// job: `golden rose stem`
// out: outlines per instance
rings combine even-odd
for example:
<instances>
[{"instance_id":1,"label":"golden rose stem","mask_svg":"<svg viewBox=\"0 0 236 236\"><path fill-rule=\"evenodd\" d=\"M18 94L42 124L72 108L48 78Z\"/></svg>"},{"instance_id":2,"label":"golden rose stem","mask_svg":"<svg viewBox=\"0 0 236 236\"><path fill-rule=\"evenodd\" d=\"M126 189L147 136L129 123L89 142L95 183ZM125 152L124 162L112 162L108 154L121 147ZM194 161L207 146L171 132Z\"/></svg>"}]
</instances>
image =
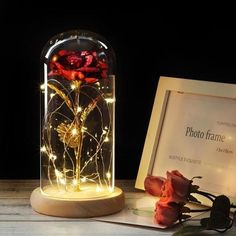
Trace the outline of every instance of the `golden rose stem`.
<instances>
[{"instance_id":1,"label":"golden rose stem","mask_svg":"<svg viewBox=\"0 0 236 236\"><path fill-rule=\"evenodd\" d=\"M73 80L73 84L75 88L75 99L74 104L75 108L74 106L74 111L76 115L77 118L77 113L79 105L79 99L80 91L80 87L82 82L80 81L76 81L78 80L74 81Z\"/></svg>"},{"instance_id":2,"label":"golden rose stem","mask_svg":"<svg viewBox=\"0 0 236 236\"><path fill-rule=\"evenodd\" d=\"M79 142L78 147L75 148L75 162L76 160L75 169L75 181L76 179L75 191L80 191L80 165L82 146L83 142L82 131L82 126L79 118L77 114L78 112L79 102L79 98L81 81L76 81L78 80L74 81L75 89L75 105L74 103L75 109L74 107L75 113L75 121L77 125L78 129L77 132L78 132L77 134L79 138Z\"/></svg>"},{"instance_id":3,"label":"golden rose stem","mask_svg":"<svg viewBox=\"0 0 236 236\"><path fill-rule=\"evenodd\" d=\"M82 136L79 137L81 137L79 143L77 150L75 151L76 165L76 171L75 176L76 182L75 191L80 191L80 162L81 158L82 142ZM83 133L79 134L82 135L82 134Z\"/></svg>"}]
</instances>

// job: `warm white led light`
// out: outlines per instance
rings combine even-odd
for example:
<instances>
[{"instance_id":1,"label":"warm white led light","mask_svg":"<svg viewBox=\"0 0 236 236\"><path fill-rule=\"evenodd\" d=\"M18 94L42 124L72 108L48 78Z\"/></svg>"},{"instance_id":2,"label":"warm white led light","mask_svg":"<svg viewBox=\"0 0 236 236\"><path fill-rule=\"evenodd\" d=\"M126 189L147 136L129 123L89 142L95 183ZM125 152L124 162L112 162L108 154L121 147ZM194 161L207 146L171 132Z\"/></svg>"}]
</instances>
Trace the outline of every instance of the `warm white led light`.
<instances>
[{"instance_id":1,"label":"warm white led light","mask_svg":"<svg viewBox=\"0 0 236 236\"><path fill-rule=\"evenodd\" d=\"M62 185L66 185L66 179L62 178L60 178L59 181Z\"/></svg>"},{"instance_id":2,"label":"warm white led light","mask_svg":"<svg viewBox=\"0 0 236 236\"><path fill-rule=\"evenodd\" d=\"M82 107L78 106L77 110L77 114L78 113L82 111Z\"/></svg>"},{"instance_id":3,"label":"warm white led light","mask_svg":"<svg viewBox=\"0 0 236 236\"><path fill-rule=\"evenodd\" d=\"M54 57L53 55L52 61L56 62L58 58L58 56L56 54Z\"/></svg>"},{"instance_id":4,"label":"warm white led light","mask_svg":"<svg viewBox=\"0 0 236 236\"><path fill-rule=\"evenodd\" d=\"M56 95L53 93L51 93L50 96L52 98Z\"/></svg>"},{"instance_id":5,"label":"warm white led light","mask_svg":"<svg viewBox=\"0 0 236 236\"><path fill-rule=\"evenodd\" d=\"M81 180L81 182L84 182L82 183L86 182L86 177L83 177Z\"/></svg>"},{"instance_id":6,"label":"warm white led light","mask_svg":"<svg viewBox=\"0 0 236 236\"><path fill-rule=\"evenodd\" d=\"M72 179L74 180L72 182L74 186L77 186L78 182L76 179Z\"/></svg>"},{"instance_id":7,"label":"warm white led light","mask_svg":"<svg viewBox=\"0 0 236 236\"><path fill-rule=\"evenodd\" d=\"M71 132L74 137L78 132L76 128L73 128Z\"/></svg>"},{"instance_id":8,"label":"warm white led light","mask_svg":"<svg viewBox=\"0 0 236 236\"><path fill-rule=\"evenodd\" d=\"M115 99L113 98L105 98L105 101L108 103L114 103L115 101Z\"/></svg>"},{"instance_id":9,"label":"warm white led light","mask_svg":"<svg viewBox=\"0 0 236 236\"><path fill-rule=\"evenodd\" d=\"M42 151L40 152L46 152L46 147L44 146L42 146L40 150Z\"/></svg>"},{"instance_id":10,"label":"warm white led light","mask_svg":"<svg viewBox=\"0 0 236 236\"><path fill-rule=\"evenodd\" d=\"M50 160L55 161L57 158L57 156L51 153L50 155L49 153L49 156Z\"/></svg>"},{"instance_id":11,"label":"warm white led light","mask_svg":"<svg viewBox=\"0 0 236 236\"><path fill-rule=\"evenodd\" d=\"M45 84L41 84L40 87L41 90L44 90L45 88Z\"/></svg>"},{"instance_id":12,"label":"warm white led light","mask_svg":"<svg viewBox=\"0 0 236 236\"><path fill-rule=\"evenodd\" d=\"M71 84L71 88L73 91L76 87L75 84Z\"/></svg>"},{"instance_id":13,"label":"warm white led light","mask_svg":"<svg viewBox=\"0 0 236 236\"><path fill-rule=\"evenodd\" d=\"M85 132L87 129L87 127L83 126L82 128L82 132Z\"/></svg>"},{"instance_id":14,"label":"warm white led light","mask_svg":"<svg viewBox=\"0 0 236 236\"><path fill-rule=\"evenodd\" d=\"M56 169L55 170L55 174L57 178L62 178L63 176L63 174L59 171Z\"/></svg>"},{"instance_id":15,"label":"warm white led light","mask_svg":"<svg viewBox=\"0 0 236 236\"><path fill-rule=\"evenodd\" d=\"M111 174L112 173L108 172L107 171L106 176L109 180L111 178Z\"/></svg>"}]
</instances>

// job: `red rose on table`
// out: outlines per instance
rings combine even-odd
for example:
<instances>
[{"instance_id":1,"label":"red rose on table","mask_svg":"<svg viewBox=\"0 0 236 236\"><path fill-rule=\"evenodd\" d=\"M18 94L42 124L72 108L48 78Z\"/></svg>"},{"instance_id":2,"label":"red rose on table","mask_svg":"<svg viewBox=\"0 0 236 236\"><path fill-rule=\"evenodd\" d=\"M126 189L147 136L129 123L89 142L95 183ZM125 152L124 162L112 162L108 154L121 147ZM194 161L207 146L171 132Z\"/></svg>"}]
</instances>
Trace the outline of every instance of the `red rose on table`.
<instances>
[{"instance_id":1,"label":"red rose on table","mask_svg":"<svg viewBox=\"0 0 236 236\"><path fill-rule=\"evenodd\" d=\"M214 230L218 232L224 232L231 228L236 222L236 212L234 213L234 217L232 218L229 216L230 208L236 208L235 204L230 204L229 198L223 195L217 196L210 193L198 190L200 186L192 184L194 178L201 178L201 176L194 176L191 181L185 177L177 170L170 171L172 172L167 171L166 175L168 175L166 179L161 177L153 176L147 176L144 182L145 190L149 193L156 196L160 197L156 204L155 215L155 219L156 223L169 227L175 224L177 220L181 221L190 217L188 213L195 212L203 212L211 210L210 217L201 219L200 224L202 226L197 227L195 232L200 232L204 230ZM191 209L184 205L189 201L200 203L197 198L191 195L191 193L199 194L203 196L212 201L212 207L208 208L198 209ZM182 232L187 232L191 233L192 227L188 228L182 228L178 233L179 236Z\"/></svg>"},{"instance_id":2,"label":"red rose on table","mask_svg":"<svg viewBox=\"0 0 236 236\"><path fill-rule=\"evenodd\" d=\"M58 54L53 56L50 63L50 67L51 71L49 72L49 76L58 75L63 77L68 80L77 80L84 81L87 83L92 83L96 82L100 79L103 79L107 77L107 73L108 67L106 62L98 57L96 52L92 51L72 51L62 50L58 52Z\"/></svg>"},{"instance_id":3,"label":"red rose on table","mask_svg":"<svg viewBox=\"0 0 236 236\"><path fill-rule=\"evenodd\" d=\"M155 218L156 223L167 226L168 227L173 225L181 216L181 209L179 205L173 202L169 203L163 202L161 200L156 203Z\"/></svg>"},{"instance_id":4,"label":"red rose on table","mask_svg":"<svg viewBox=\"0 0 236 236\"><path fill-rule=\"evenodd\" d=\"M190 188L192 181L184 177L179 171L175 170L170 172L168 170L167 173L167 178L162 187L162 198L167 198L169 202L184 203L186 202L190 194Z\"/></svg>"},{"instance_id":5,"label":"red rose on table","mask_svg":"<svg viewBox=\"0 0 236 236\"><path fill-rule=\"evenodd\" d=\"M151 194L155 196L159 196L160 198L156 205L156 210L155 219L157 223L167 226L171 226L178 220L186 218L187 216L182 214L184 211L184 206L188 200L190 196L190 192L192 185L192 181L186 178L177 170L170 171L172 172L167 171L166 174L167 178L156 176L147 176L144 182L144 186L146 191Z\"/></svg>"}]
</instances>

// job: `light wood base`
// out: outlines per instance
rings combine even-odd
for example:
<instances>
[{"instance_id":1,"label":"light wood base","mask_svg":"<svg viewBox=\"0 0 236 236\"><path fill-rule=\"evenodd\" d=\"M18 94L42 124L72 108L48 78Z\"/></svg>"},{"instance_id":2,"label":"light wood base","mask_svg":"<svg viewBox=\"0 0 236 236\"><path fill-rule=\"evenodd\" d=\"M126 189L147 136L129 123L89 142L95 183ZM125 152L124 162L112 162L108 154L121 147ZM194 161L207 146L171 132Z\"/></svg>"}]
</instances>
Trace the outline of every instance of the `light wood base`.
<instances>
[{"instance_id":1,"label":"light wood base","mask_svg":"<svg viewBox=\"0 0 236 236\"><path fill-rule=\"evenodd\" d=\"M100 198L88 199L64 199L54 198L49 196L43 195L39 188L37 188L32 192L30 200L32 208L37 212L43 214L52 216L81 218L102 216L112 214L117 212L123 209L125 201L124 198L124 194L120 188L115 187L114 192L106 196Z\"/></svg>"}]
</instances>

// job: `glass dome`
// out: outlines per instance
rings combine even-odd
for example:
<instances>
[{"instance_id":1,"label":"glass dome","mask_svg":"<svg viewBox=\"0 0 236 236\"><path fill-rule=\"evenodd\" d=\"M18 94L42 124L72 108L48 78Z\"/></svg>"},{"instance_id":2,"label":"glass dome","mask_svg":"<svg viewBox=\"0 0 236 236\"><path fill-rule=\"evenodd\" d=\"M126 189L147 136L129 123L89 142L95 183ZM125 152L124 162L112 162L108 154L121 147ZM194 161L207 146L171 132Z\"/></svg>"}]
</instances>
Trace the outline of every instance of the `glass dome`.
<instances>
[{"instance_id":1,"label":"glass dome","mask_svg":"<svg viewBox=\"0 0 236 236\"><path fill-rule=\"evenodd\" d=\"M112 193L114 189L114 142L115 122L114 118L115 100L115 78L114 73L115 59L113 50L107 41L99 35L91 32L90 31L71 31L59 34L52 38L46 45L42 53L42 77L43 81L41 87L41 175L40 186L42 194L58 198L77 198L98 198Z\"/></svg>"}]
</instances>

